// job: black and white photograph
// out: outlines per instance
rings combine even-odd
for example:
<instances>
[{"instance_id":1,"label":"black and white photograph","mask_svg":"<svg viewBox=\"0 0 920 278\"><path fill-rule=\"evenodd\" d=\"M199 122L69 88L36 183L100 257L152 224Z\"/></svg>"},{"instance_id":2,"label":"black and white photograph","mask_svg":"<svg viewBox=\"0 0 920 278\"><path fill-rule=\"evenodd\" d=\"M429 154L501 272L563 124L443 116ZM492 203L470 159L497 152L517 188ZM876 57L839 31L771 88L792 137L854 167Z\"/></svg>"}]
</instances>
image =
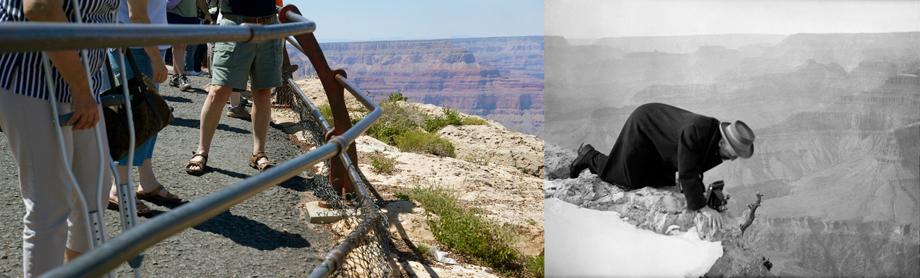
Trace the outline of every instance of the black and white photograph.
<instances>
[{"instance_id":1,"label":"black and white photograph","mask_svg":"<svg viewBox=\"0 0 920 278\"><path fill-rule=\"evenodd\" d=\"M916 277L920 272L920 102L920 1L725 0L661 1L580 1L546 0L545 5L545 182L544 187L545 267L547 277L741 277L759 276Z\"/></svg>"}]
</instances>

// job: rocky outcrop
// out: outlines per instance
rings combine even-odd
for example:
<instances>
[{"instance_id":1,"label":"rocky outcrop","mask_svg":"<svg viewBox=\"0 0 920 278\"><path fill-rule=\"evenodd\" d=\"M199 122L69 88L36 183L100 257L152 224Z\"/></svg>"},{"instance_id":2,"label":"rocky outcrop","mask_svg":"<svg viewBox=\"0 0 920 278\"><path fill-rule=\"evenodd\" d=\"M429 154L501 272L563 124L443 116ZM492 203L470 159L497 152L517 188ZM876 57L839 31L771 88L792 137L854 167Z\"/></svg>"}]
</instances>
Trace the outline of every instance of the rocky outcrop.
<instances>
[{"instance_id":1,"label":"rocky outcrop","mask_svg":"<svg viewBox=\"0 0 920 278\"><path fill-rule=\"evenodd\" d=\"M378 100L394 92L401 92L413 101L457 109L463 112L495 120L514 130L539 135L543 124L543 37L502 37L492 38L431 40L421 41L392 41L329 43L320 44L332 68L343 68L348 72L349 80L369 92ZM312 68L305 56L296 53L291 55L292 63L301 65L295 76L312 76Z\"/></svg>"},{"instance_id":2,"label":"rocky outcrop","mask_svg":"<svg viewBox=\"0 0 920 278\"><path fill-rule=\"evenodd\" d=\"M440 246L428 226L425 210L411 201L397 200L396 193L404 193L414 189L431 187L447 189L456 194L464 205L474 207L487 219L514 231L516 238L515 249L527 256L538 256L543 250L543 205L540 193L542 181L543 142L534 136L514 132L493 121L487 121L486 125L466 126L447 126L438 133L456 147L456 158L405 152L369 136L360 136L356 141L358 156L358 166L376 190L389 201L381 205L387 216L391 237L401 247L402 259L409 260L402 266L413 268L416 275L435 277L496 277L492 270L463 261L456 266L412 258L410 245ZM320 105L326 102L324 92L318 79L299 80L297 84L314 103ZM432 115L443 115L444 109L438 106L401 101L400 105L413 106L423 112ZM371 155L391 161L393 165L393 172L378 173L374 167ZM351 112L362 106L352 96L346 95L346 104ZM458 254L449 254L451 258L460 259ZM343 234L351 229L343 228Z\"/></svg>"},{"instance_id":3,"label":"rocky outcrop","mask_svg":"<svg viewBox=\"0 0 920 278\"><path fill-rule=\"evenodd\" d=\"M544 182L544 197L555 198L586 208L605 211L615 211L628 222L640 228L667 235L677 232L685 232L695 227L703 238L714 241L722 241L724 254L709 271L706 276L713 277L756 276L769 276L771 264L767 258L750 247L743 240L739 226L740 219L733 218L731 213L723 214L724 228L716 230L702 223L707 223L707 219L700 214L686 210L686 201L682 194L671 188L662 189L646 188L630 191L625 191L601 180L594 174L583 172L579 177L572 179L565 177L558 179L549 179ZM561 162L570 157L574 157L574 153L554 146L548 146L547 160L554 163L547 165L547 173L561 173L568 170L555 169L559 167L567 168L569 164Z\"/></svg>"},{"instance_id":4,"label":"rocky outcrop","mask_svg":"<svg viewBox=\"0 0 920 278\"><path fill-rule=\"evenodd\" d=\"M543 156L543 142L535 136L510 131L497 124L454 126L448 126L438 131L438 135L452 142L456 150L457 158L484 165L505 165L513 167L528 175L539 178L544 175Z\"/></svg>"}]
</instances>

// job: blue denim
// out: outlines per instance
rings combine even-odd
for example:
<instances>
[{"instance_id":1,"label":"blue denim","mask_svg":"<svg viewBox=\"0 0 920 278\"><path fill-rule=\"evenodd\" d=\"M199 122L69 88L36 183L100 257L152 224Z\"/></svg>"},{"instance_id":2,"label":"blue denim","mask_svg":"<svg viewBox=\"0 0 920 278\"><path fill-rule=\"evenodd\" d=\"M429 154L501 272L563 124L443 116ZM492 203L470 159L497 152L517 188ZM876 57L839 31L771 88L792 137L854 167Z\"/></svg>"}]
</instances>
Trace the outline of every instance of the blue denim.
<instances>
[{"instance_id":1,"label":"blue denim","mask_svg":"<svg viewBox=\"0 0 920 278\"><path fill-rule=\"evenodd\" d=\"M187 45L186 47L185 60L185 67L184 69L186 72L191 71L199 71L200 69L195 68L195 61L196 55L198 51L198 45L196 44L194 45Z\"/></svg>"},{"instance_id":2,"label":"blue denim","mask_svg":"<svg viewBox=\"0 0 920 278\"><path fill-rule=\"evenodd\" d=\"M154 135L141 145L135 148L134 157L132 166L141 166L145 160L152 158L157 135ZM152 78L153 71L151 62L146 52L142 49L130 49L130 50L139 69L142 73ZM116 49L109 49L108 56L112 64L113 72L115 76L116 82L120 82L121 78L120 61L119 56ZM134 74L132 68L126 59L125 63L127 79L133 78ZM128 164L128 156L126 155L118 160L117 164L122 166ZM161 59L165 58L165 50L160 50ZM158 90L159 84L156 84Z\"/></svg>"}]
</instances>

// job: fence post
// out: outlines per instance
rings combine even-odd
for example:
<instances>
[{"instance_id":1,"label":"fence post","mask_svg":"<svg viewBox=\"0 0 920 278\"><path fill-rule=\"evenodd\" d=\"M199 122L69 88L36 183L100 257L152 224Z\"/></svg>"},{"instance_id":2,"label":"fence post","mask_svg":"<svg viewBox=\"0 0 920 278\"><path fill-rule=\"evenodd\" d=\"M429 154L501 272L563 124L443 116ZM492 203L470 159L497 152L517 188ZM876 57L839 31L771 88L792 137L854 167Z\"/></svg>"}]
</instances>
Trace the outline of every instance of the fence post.
<instances>
[{"instance_id":1,"label":"fence post","mask_svg":"<svg viewBox=\"0 0 920 278\"><path fill-rule=\"evenodd\" d=\"M318 42L313 34L309 34L295 35L294 37L303 49L305 54L309 59L319 78L326 93L332 111L333 121L333 129L326 135L327 139L332 136L340 135L346 131L351 127L351 120L348 114L344 99L344 88L335 78L336 74L345 76L345 72L341 69L334 71L330 68L321 50ZM344 197L349 193L355 192L354 186L347 176L347 171L343 163L337 156L331 159L329 174L329 182L336 191ZM281 9L279 18L282 23L288 22L286 14L288 11L300 14L299 10L294 5L287 5ZM357 163L357 155L355 145L353 141L349 146L347 154L353 163Z\"/></svg>"}]
</instances>

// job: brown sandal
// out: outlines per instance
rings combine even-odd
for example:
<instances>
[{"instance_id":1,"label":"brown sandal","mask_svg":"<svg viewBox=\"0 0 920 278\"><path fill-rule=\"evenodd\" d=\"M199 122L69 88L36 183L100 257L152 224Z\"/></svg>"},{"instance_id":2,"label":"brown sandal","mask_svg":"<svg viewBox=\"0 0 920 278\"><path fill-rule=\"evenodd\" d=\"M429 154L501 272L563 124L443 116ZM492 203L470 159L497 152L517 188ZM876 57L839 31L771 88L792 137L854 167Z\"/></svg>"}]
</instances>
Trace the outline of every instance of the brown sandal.
<instances>
[{"instance_id":1,"label":"brown sandal","mask_svg":"<svg viewBox=\"0 0 920 278\"><path fill-rule=\"evenodd\" d=\"M136 215L143 217L149 217L153 215L153 210L143 203L138 200L135 200L136 204ZM117 197L110 196L108 199L108 203L107 208L111 210L119 211L120 204Z\"/></svg>"},{"instance_id":2,"label":"brown sandal","mask_svg":"<svg viewBox=\"0 0 920 278\"><path fill-rule=\"evenodd\" d=\"M197 153L193 152L193 156L188 162L186 166L186 172L191 175L199 176L205 173L205 170L207 166L208 157L207 153ZM200 155L203 159L201 162L191 161ZM193 169L190 167L197 167L197 169Z\"/></svg>"},{"instance_id":3,"label":"brown sandal","mask_svg":"<svg viewBox=\"0 0 920 278\"><path fill-rule=\"evenodd\" d=\"M271 162L267 157L264 152L260 152L251 156L249 160L249 166L262 172L269 168L273 166ZM266 162L262 163L259 163L259 161L264 158Z\"/></svg>"},{"instance_id":4,"label":"brown sandal","mask_svg":"<svg viewBox=\"0 0 920 278\"><path fill-rule=\"evenodd\" d=\"M182 204L184 201L179 197L165 190L163 186L160 186L155 189L149 192L145 192L137 191L136 195L138 199L148 201L157 204ZM161 195L161 192L165 192L166 193Z\"/></svg>"}]
</instances>

